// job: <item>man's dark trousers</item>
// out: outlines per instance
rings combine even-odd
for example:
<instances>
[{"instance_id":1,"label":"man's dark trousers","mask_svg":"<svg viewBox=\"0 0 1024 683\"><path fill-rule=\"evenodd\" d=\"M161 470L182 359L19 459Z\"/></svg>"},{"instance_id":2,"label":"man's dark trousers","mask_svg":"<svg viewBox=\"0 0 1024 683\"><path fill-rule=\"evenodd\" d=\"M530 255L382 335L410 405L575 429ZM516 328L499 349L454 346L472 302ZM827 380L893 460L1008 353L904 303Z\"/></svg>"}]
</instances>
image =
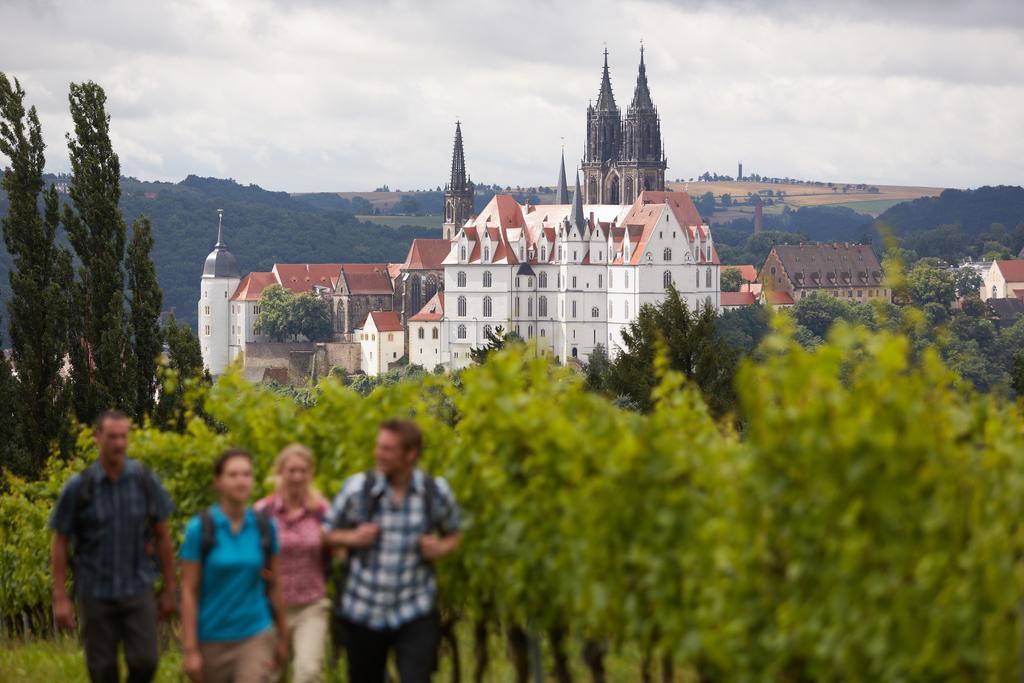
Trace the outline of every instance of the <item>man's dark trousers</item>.
<instances>
[{"instance_id":1,"label":"man's dark trousers","mask_svg":"<svg viewBox=\"0 0 1024 683\"><path fill-rule=\"evenodd\" d=\"M92 683L118 683L118 645L122 643L128 670L127 683L149 683L155 675L158 665L157 613L155 596L150 592L139 596L118 600L97 600L85 598L79 598L81 635L85 654L87 667Z\"/></svg>"},{"instance_id":2,"label":"man's dark trousers","mask_svg":"<svg viewBox=\"0 0 1024 683\"><path fill-rule=\"evenodd\" d=\"M355 683L382 683L385 679L387 655L390 649L394 649L401 683L429 683L437 665L437 651L440 634L440 622L438 613L434 612L404 624L396 629L379 631L351 622L346 622L348 639L347 648L349 680Z\"/></svg>"}]
</instances>

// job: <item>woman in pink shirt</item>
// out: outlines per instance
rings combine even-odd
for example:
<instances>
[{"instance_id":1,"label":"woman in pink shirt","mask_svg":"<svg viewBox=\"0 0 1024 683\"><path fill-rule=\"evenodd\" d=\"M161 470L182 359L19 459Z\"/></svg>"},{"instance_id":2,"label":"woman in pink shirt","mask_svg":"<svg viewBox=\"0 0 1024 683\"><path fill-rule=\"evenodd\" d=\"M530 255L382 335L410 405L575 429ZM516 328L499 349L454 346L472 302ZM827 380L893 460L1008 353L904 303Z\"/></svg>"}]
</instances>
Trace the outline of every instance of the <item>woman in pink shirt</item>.
<instances>
[{"instance_id":1,"label":"woman in pink shirt","mask_svg":"<svg viewBox=\"0 0 1024 683\"><path fill-rule=\"evenodd\" d=\"M325 548L322 542L321 523L329 505L313 486L314 460L309 449L299 444L291 444L281 451L275 463L276 491L256 503L256 509L269 511L276 521L280 551L278 557L278 574L287 611L287 621L293 655L294 683L317 683L323 680L323 663L330 608L325 585Z\"/></svg>"}]
</instances>

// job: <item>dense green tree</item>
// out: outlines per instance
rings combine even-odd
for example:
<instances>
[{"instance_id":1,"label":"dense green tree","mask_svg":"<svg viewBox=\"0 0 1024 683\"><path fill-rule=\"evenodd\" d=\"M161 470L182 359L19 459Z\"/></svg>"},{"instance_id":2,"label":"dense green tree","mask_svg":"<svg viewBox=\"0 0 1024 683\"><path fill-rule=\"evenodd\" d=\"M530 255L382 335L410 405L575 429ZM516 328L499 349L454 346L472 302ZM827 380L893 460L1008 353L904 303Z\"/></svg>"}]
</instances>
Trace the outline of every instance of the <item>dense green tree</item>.
<instances>
[{"instance_id":1,"label":"dense green tree","mask_svg":"<svg viewBox=\"0 0 1024 683\"><path fill-rule=\"evenodd\" d=\"M8 470L19 475L32 474L33 462L24 446L25 429L24 414L21 403L21 387L13 375L11 367L6 355L0 349L0 442L3 446L0 450L0 470Z\"/></svg>"},{"instance_id":2,"label":"dense green tree","mask_svg":"<svg viewBox=\"0 0 1024 683\"><path fill-rule=\"evenodd\" d=\"M23 90L16 79L13 84L0 72L0 151L11 163L4 170L2 185L9 202L9 210L0 222L6 248L13 261L9 277L12 295L8 302L12 356L18 379L6 376L7 385L0 389L17 412L28 457L26 474L36 474L41 470L54 444L63 441L68 433L68 402L65 382L60 373L68 348L67 320L68 314L67 293L71 277L71 259L67 251L58 244L59 212L58 196L53 185L44 193L44 143L35 106L25 110ZM43 193L43 214L39 209L39 195Z\"/></svg>"},{"instance_id":3,"label":"dense green tree","mask_svg":"<svg viewBox=\"0 0 1024 683\"><path fill-rule=\"evenodd\" d=\"M821 294L800 299L790 310L795 322L819 340L824 340L827 336L829 330L837 320L854 320L855 314L852 305L831 295Z\"/></svg>"},{"instance_id":4,"label":"dense green tree","mask_svg":"<svg viewBox=\"0 0 1024 683\"><path fill-rule=\"evenodd\" d=\"M1017 397L1020 398L1024 397L1024 351L1018 351L1013 355L1010 373L1010 385Z\"/></svg>"},{"instance_id":5,"label":"dense green tree","mask_svg":"<svg viewBox=\"0 0 1024 683\"><path fill-rule=\"evenodd\" d=\"M954 301L956 288L954 277L948 270L934 266L924 262L919 262L906 274L906 294L915 305L922 306L931 303L937 303L947 307Z\"/></svg>"},{"instance_id":6,"label":"dense green tree","mask_svg":"<svg viewBox=\"0 0 1024 683\"><path fill-rule=\"evenodd\" d=\"M523 339L513 331L506 332L503 327L499 325L493 330L489 329L485 331L485 336L486 342L484 346L470 349L471 360L476 363L483 363L490 354L501 350L510 344L521 343Z\"/></svg>"},{"instance_id":7,"label":"dense green tree","mask_svg":"<svg viewBox=\"0 0 1024 683\"><path fill-rule=\"evenodd\" d=\"M69 99L75 133L67 135L72 172L69 187L71 204L64 207L63 221L79 263L77 278L72 288L71 349L74 407L79 421L90 422L102 410L112 407L129 409L134 402L135 390L126 362L131 352L124 305L124 276L125 224L118 204L120 197L120 169L118 156L113 150L109 136L110 119L105 110L106 97L102 88L93 82L71 83Z\"/></svg>"},{"instance_id":8,"label":"dense green tree","mask_svg":"<svg viewBox=\"0 0 1024 683\"><path fill-rule=\"evenodd\" d=\"M665 299L656 306L646 305L641 308L636 319L630 323L622 333L623 347L612 362L605 385L610 395L627 397L645 412L653 406L651 392L658 382L655 370L656 359L661 348L666 352L670 368L682 373L699 387L713 412L720 416L735 407L735 396L732 381L736 365L736 352L722 342L716 330L717 312L708 306L692 312L674 287L670 286Z\"/></svg>"},{"instance_id":9,"label":"dense green tree","mask_svg":"<svg viewBox=\"0 0 1024 683\"><path fill-rule=\"evenodd\" d=\"M584 375L587 388L593 391L600 392L606 392L606 382L610 368L610 361L607 352L602 344L598 344L591 352L584 367Z\"/></svg>"},{"instance_id":10,"label":"dense green tree","mask_svg":"<svg viewBox=\"0 0 1024 683\"><path fill-rule=\"evenodd\" d=\"M259 303L260 311L254 323L254 331L258 334L269 336L273 340L279 342L294 334L291 310L293 296L290 291L277 283L264 289L260 297Z\"/></svg>"},{"instance_id":11,"label":"dense green tree","mask_svg":"<svg viewBox=\"0 0 1024 683\"><path fill-rule=\"evenodd\" d=\"M752 354L770 329L771 310L767 307L757 304L723 312L715 323L718 334L724 343L744 354Z\"/></svg>"},{"instance_id":12,"label":"dense green tree","mask_svg":"<svg viewBox=\"0 0 1024 683\"><path fill-rule=\"evenodd\" d=\"M157 282L155 267L151 257L153 242L152 230L149 219L144 216L134 221L131 240L128 244L126 266L130 299L129 330L134 349L130 357L132 364L131 374L135 384L135 390L131 406L135 417L140 423L145 416L151 414L155 401L158 380L157 375L158 358L162 351L163 342L160 321L162 305L162 293Z\"/></svg>"},{"instance_id":13,"label":"dense green tree","mask_svg":"<svg viewBox=\"0 0 1024 683\"><path fill-rule=\"evenodd\" d=\"M980 291L984 283L982 276L972 268L963 267L957 269L954 273L954 280L957 297L980 297Z\"/></svg>"},{"instance_id":14,"label":"dense green tree","mask_svg":"<svg viewBox=\"0 0 1024 683\"><path fill-rule=\"evenodd\" d=\"M162 337L166 340L167 354L161 365L158 375L161 381L159 400L154 411L154 422L162 427L181 431L185 428L188 412L201 413L201 393L190 403L189 391L199 384L210 384L210 379L204 368L199 340L188 326L177 322L172 312L167 318L162 331Z\"/></svg>"},{"instance_id":15,"label":"dense green tree","mask_svg":"<svg viewBox=\"0 0 1024 683\"><path fill-rule=\"evenodd\" d=\"M332 328L329 304L320 296L307 292L294 297L291 304L292 327L296 334L302 335L311 341L323 341L331 338Z\"/></svg>"},{"instance_id":16,"label":"dense green tree","mask_svg":"<svg viewBox=\"0 0 1024 683\"><path fill-rule=\"evenodd\" d=\"M739 268L734 268L724 267L721 272L720 279L721 291L730 292L738 292L743 281Z\"/></svg>"}]
</instances>

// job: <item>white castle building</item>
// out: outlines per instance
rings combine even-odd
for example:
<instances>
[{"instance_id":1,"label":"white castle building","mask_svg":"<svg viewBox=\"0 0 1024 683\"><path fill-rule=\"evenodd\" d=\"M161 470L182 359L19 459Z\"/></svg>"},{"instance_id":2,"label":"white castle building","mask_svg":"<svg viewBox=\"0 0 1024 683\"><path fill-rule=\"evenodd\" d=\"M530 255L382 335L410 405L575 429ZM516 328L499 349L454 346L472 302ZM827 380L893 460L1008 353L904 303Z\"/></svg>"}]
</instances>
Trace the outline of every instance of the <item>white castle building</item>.
<instances>
[{"instance_id":1,"label":"white castle building","mask_svg":"<svg viewBox=\"0 0 1024 683\"><path fill-rule=\"evenodd\" d=\"M561 363L575 358L584 362L599 344L613 356L622 345L622 332L643 305L661 302L672 284L691 308L720 307L719 264L710 230L698 214L689 195L683 192L643 191L632 205L583 205L578 175L572 204L520 205L510 196L498 195L454 234L450 255L444 262L445 299L442 342L448 353L443 361L454 369L469 365L471 348L485 346L487 331L500 327L515 333Z\"/></svg>"}]
</instances>

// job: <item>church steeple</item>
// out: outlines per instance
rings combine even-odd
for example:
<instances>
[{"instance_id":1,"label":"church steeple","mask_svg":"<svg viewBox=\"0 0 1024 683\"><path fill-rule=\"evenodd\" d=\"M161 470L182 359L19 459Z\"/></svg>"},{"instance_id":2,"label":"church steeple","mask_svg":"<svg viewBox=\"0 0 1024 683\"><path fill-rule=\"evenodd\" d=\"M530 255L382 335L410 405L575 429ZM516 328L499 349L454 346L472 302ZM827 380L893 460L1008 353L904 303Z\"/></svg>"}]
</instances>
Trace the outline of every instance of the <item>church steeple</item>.
<instances>
[{"instance_id":1,"label":"church steeple","mask_svg":"<svg viewBox=\"0 0 1024 683\"><path fill-rule=\"evenodd\" d=\"M596 107L597 111L617 111L617 107L615 103L612 88L610 82L610 78L608 62L608 52L606 47L604 53L604 60L601 84Z\"/></svg>"},{"instance_id":2,"label":"church steeple","mask_svg":"<svg viewBox=\"0 0 1024 683\"><path fill-rule=\"evenodd\" d=\"M577 171L571 213L567 219L569 226L575 226L581 235L585 235L587 224L583 210L583 199L579 176Z\"/></svg>"},{"instance_id":3,"label":"church steeple","mask_svg":"<svg viewBox=\"0 0 1024 683\"><path fill-rule=\"evenodd\" d=\"M451 240L472 214L473 208L474 186L466 170L465 156L461 128L461 122L457 121L453 148L450 179L445 188L445 218L443 226L443 237Z\"/></svg>"},{"instance_id":4,"label":"church steeple","mask_svg":"<svg viewBox=\"0 0 1024 683\"><path fill-rule=\"evenodd\" d=\"M636 86L632 102L629 109L633 110L652 111L655 109L652 101L648 85L644 60L644 49L641 43L640 54L640 60Z\"/></svg>"},{"instance_id":5,"label":"church steeple","mask_svg":"<svg viewBox=\"0 0 1024 683\"><path fill-rule=\"evenodd\" d=\"M567 186L564 157L564 146L562 150L561 158L558 182L556 190L555 199L554 203L558 205L567 204L569 200L569 195Z\"/></svg>"}]
</instances>

